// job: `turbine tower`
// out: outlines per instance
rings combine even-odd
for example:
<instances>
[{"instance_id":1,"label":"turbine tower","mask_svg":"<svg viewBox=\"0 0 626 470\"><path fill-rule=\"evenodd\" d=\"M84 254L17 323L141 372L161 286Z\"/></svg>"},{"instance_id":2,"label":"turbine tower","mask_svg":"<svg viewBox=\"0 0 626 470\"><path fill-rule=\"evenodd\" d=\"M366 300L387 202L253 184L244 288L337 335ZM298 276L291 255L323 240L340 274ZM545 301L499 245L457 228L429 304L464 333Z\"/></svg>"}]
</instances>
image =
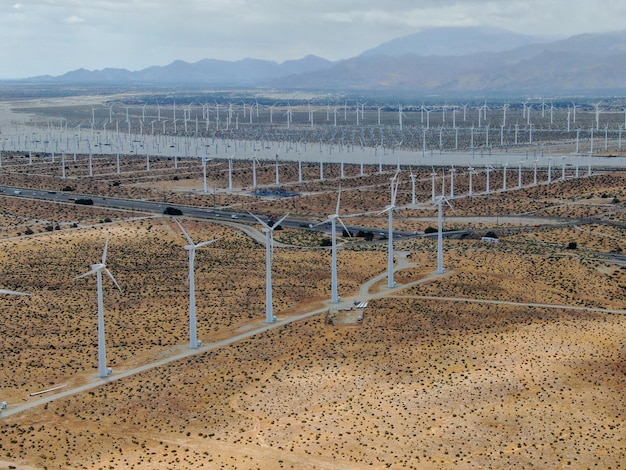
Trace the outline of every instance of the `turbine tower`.
<instances>
[{"instance_id":1,"label":"turbine tower","mask_svg":"<svg viewBox=\"0 0 626 470\"><path fill-rule=\"evenodd\" d=\"M273 313L272 275L273 238L273 230L280 225L288 215L288 213L271 226L264 222L256 216L250 213L250 215L256 219L263 227L263 231L266 236L266 323L272 323L277 320Z\"/></svg>"},{"instance_id":2,"label":"turbine tower","mask_svg":"<svg viewBox=\"0 0 626 470\"><path fill-rule=\"evenodd\" d=\"M111 371L107 368L106 361L106 345L105 332L104 313L103 286L102 271L106 273L120 292L123 293L119 285L111 273L106 266L106 259L107 255L109 238L107 236L104 247L101 262L96 264L91 265L91 270L75 278L77 279L96 274L97 284L98 327L98 373L99 377L104 378L110 375Z\"/></svg>"},{"instance_id":3,"label":"turbine tower","mask_svg":"<svg viewBox=\"0 0 626 470\"><path fill-rule=\"evenodd\" d=\"M391 180L391 202L381 213L388 212L388 288L393 288L397 285L394 280L394 257L393 234L393 213L396 208L396 199L399 182L398 174L397 172Z\"/></svg>"},{"instance_id":4,"label":"turbine tower","mask_svg":"<svg viewBox=\"0 0 626 470\"><path fill-rule=\"evenodd\" d=\"M438 206L438 235L437 268L437 274L443 274L445 270L443 263L443 238L442 234L443 230L443 206L442 208L444 202L452 207L448 200L445 196L438 196L436 202Z\"/></svg>"},{"instance_id":5,"label":"turbine tower","mask_svg":"<svg viewBox=\"0 0 626 470\"><path fill-rule=\"evenodd\" d=\"M336 221L338 220L349 235L351 234L339 216L340 201L341 195L341 188L339 188L338 196L335 213L328 215L327 220L315 225L320 225L329 221L331 224L331 238L332 242L331 247L331 303L338 303L341 299L338 294L337 251Z\"/></svg>"},{"instance_id":6,"label":"turbine tower","mask_svg":"<svg viewBox=\"0 0 626 470\"><path fill-rule=\"evenodd\" d=\"M183 247L189 252L189 273L188 277L189 281L189 297L190 301L189 306L189 321L190 343L190 349L197 349L202 343L197 338L196 298L195 291L195 271L194 267L195 261L195 250L211 244L218 240L216 239L195 244L187 232L177 219L174 219L177 224L183 233L189 244Z\"/></svg>"},{"instance_id":7,"label":"turbine tower","mask_svg":"<svg viewBox=\"0 0 626 470\"><path fill-rule=\"evenodd\" d=\"M416 194L416 175L412 173L412 169L410 169L410 173L412 192L412 207L416 207L417 203Z\"/></svg>"}]
</instances>

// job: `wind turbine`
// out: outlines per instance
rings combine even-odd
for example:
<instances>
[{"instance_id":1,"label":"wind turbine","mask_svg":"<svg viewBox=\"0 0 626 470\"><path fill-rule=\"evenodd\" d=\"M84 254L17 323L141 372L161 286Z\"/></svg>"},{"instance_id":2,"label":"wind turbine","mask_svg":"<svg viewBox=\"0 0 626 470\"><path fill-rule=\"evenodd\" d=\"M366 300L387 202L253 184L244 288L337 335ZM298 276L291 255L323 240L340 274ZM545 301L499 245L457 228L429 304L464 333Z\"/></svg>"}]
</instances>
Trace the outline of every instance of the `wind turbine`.
<instances>
[{"instance_id":1,"label":"wind turbine","mask_svg":"<svg viewBox=\"0 0 626 470\"><path fill-rule=\"evenodd\" d=\"M455 168L452 166L450 170L450 198L454 198L454 180Z\"/></svg>"},{"instance_id":2,"label":"wind turbine","mask_svg":"<svg viewBox=\"0 0 626 470\"><path fill-rule=\"evenodd\" d=\"M277 320L273 313L272 279L272 267L273 245L273 232L288 215L287 214L272 225L271 227L256 216L250 213L250 215L256 219L263 227L263 231L266 235L266 323L272 323Z\"/></svg>"},{"instance_id":3,"label":"wind turbine","mask_svg":"<svg viewBox=\"0 0 626 470\"><path fill-rule=\"evenodd\" d=\"M233 168L233 162L234 152L228 159L228 185L229 191L233 191L233 180L232 176Z\"/></svg>"},{"instance_id":4,"label":"wind turbine","mask_svg":"<svg viewBox=\"0 0 626 470\"><path fill-rule=\"evenodd\" d=\"M475 170L472 166L468 167L469 184L468 191L468 195L471 196L473 195L473 182L472 180L474 172L475 174Z\"/></svg>"},{"instance_id":5,"label":"wind turbine","mask_svg":"<svg viewBox=\"0 0 626 470\"><path fill-rule=\"evenodd\" d=\"M105 334L104 311L102 271L106 273L120 292L123 293L119 285L111 273L106 266L106 259L107 255L109 238L107 236L104 247L101 262L96 264L91 265L91 270L75 278L77 279L96 274L97 284L98 327L98 369L99 377L104 378L111 374L112 371L106 366L106 343Z\"/></svg>"},{"instance_id":6,"label":"wind turbine","mask_svg":"<svg viewBox=\"0 0 626 470\"><path fill-rule=\"evenodd\" d=\"M436 202L438 206L438 241L437 264L437 273L442 275L445 271L443 263L443 238L442 234L443 230L443 203L444 201L448 206L452 207L448 200L445 196L438 196Z\"/></svg>"},{"instance_id":7,"label":"wind turbine","mask_svg":"<svg viewBox=\"0 0 626 470\"><path fill-rule=\"evenodd\" d=\"M433 203L434 203L436 199L435 192L435 187L436 185L435 180L438 175L435 171L433 166L431 174L431 187L432 199Z\"/></svg>"},{"instance_id":8,"label":"wind turbine","mask_svg":"<svg viewBox=\"0 0 626 470\"><path fill-rule=\"evenodd\" d=\"M547 160L548 160L547 179L548 184L550 184L552 181L552 165L551 167L552 162L552 158L550 155Z\"/></svg>"},{"instance_id":9,"label":"wind turbine","mask_svg":"<svg viewBox=\"0 0 626 470\"><path fill-rule=\"evenodd\" d=\"M277 152L275 156L275 182L276 186L279 186L280 185L280 181L279 162L279 153L281 152Z\"/></svg>"},{"instance_id":10,"label":"wind turbine","mask_svg":"<svg viewBox=\"0 0 626 470\"><path fill-rule=\"evenodd\" d=\"M253 189L257 190L257 173L256 169L257 159L256 154L252 157L253 183Z\"/></svg>"},{"instance_id":11,"label":"wind turbine","mask_svg":"<svg viewBox=\"0 0 626 470\"><path fill-rule=\"evenodd\" d=\"M189 321L190 343L190 348L195 349L202 345L202 342L197 339L197 326L196 307L195 284L195 271L194 267L195 261L195 250L211 244L218 240L216 239L195 244L187 232L177 219L174 219L177 224L183 233L189 244L183 247L189 252L189 273L188 277L189 281Z\"/></svg>"},{"instance_id":12,"label":"wind turbine","mask_svg":"<svg viewBox=\"0 0 626 470\"><path fill-rule=\"evenodd\" d=\"M391 180L391 199L390 203L381 213L388 212L388 288L394 288L396 285L393 274L394 260L393 231L393 213L396 208L396 199L399 182L398 174L397 172Z\"/></svg>"},{"instance_id":13,"label":"wind turbine","mask_svg":"<svg viewBox=\"0 0 626 470\"><path fill-rule=\"evenodd\" d=\"M351 234L339 216L340 201L341 195L341 188L339 188L338 196L335 213L328 215L327 219L328 220L315 225L320 225L328 221L331 223L331 238L332 242L331 247L331 253L332 257L331 264L331 303L338 303L341 299L338 293L337 255L337 247L336 224L337 219L349 235Z\"/></svg>"},{"instance_id":14,"label":"wind turbine","mask_svg":"<svg viewBox=\"0 0 626 470\"><path fill-rule=\"evenodd\" d=\"M208 159L205 155L202 158L203 179L203 191L205 194L208 193L207 176L207 165Z\"/></svg>"},{"instance_id":15,"label":"wind turbine","mask_svg":"<svg viewBox=\"0 0 626 470\"><path fill-rule=\"evenodd\" d=\"M410 175L412 186L412 207L416 207L417 202L416 199L416 175L412 173L412 168L410 168Z\"/></svg>"},{"instance_id":16,"label":"wind turbine","mask_svg":"<svg viewBox=\"0 0 626 470\"><path fill-rule=\"evenodd\" d=\"M485 168L486 172L486 188L485 193L488 194L490 193L490 173L493 169L493 167L489 166L488 166Z\"/></svg>"}]
</instances>

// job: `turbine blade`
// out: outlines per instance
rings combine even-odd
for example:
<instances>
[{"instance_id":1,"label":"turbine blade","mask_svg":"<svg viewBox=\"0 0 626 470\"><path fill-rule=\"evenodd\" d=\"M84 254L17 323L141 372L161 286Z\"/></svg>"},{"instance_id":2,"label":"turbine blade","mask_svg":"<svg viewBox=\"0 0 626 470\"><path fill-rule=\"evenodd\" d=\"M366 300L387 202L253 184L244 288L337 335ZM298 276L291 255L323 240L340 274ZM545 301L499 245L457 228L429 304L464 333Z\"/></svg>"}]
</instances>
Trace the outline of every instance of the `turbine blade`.
<instances>
[{"instance_id":1,"label":"turbine blade","mask_svg":"<svg viewBox=\"0 0 626 470\"><path fill-rule=\"evenodd\" d=\"M399 182L398 172L396 172L396 174L393 179L392 186L392 195L391 206L395 206Z\"/></svg>"},{"instance_id":2,"label":"turbine blade","mask_svg":"<svg viewBox=\"0 0 626 470\"><path fill-rule=\"evenodd\" d=\"M113 282L114 284L123 296L123 292L118 283L110 271L105 267L103 269Z\"/></svg>"},{"instance_id":3,"label":"turbine blade","mask_svg":"<svg viewBox=\"0 0 626 470\"><path fill-rule=\"evenodd\" d=\"M274 223L271 229L272 231L278 226L286 219L289 214L290 213L288 213L280 219Z\"/></svg>"},{"instance_id":4,"label":"turbine blade","mask_svg":"<svg viewBox=\"0 0 626 470\"><path fill-rule=\"evenodd\" d=\"M263 221L255 215L249 212L248 211L249 215L250 215L260 223L261 225L269 230L271 230L271 229L268 224Z\"/></svg>"},{"instance_id":5,"label":"turbine blade","mask_svg":"<svg viewBox=\"0 0 626 470\"><path fill-rule=\"evenodd\" d=\"M92 275L96 273L100 270L104 268L104 265L100 264L95 268L93 268L89 271L81 275L75 277L74 279L78 279L86 277Z\"/></svg>"},{"instance_id":6,"label":"turbine blade","mask_svg":"<svg viewBox=\"0 0 626 470\"><path fill-rule=\"evenodd\" d=\"M352 238L350 230L348 229L341 219L342 218L337 217L337 221L338 219L340 223L341 224L348 234L350 238Z\"/></svg>"},{"instance_id":7,"label":"turbine blade","mask_svg":"<svg viewBox=\"0 0 626 470\"><path fill-rule=\"evenodd\" d=\"M0 294L14 295L25 296L31 296L31 294L21 292L17 291L8 290L4 289L0 289Z\"/></svg>"},{"instance_id":8,"label":"turbine blade","mask_svg":"<svg viewBox=\"0 0 626 470\"><path fill-rule=\"evenodd\" d=\"M337 203L336 206L336 210L334 214L338 215L339 213L340 204L341 194L341 186L339 186L338 195Z\"/></svg>"},{"instance_id":9,"label":"turbine blade","mask_svg":"<svg viewBox=\"0 0 626 470\"><path fill-rule=\"evenodd\" d=\"M184 228L175 217L174 219L175 221L188 241L190 245L194 245L194 243L193 241L187 232Z\"/></svg>"},{"instance_id":10,"label":"turbine blade","mask_svg":"<svg viewBox=\"0 0 626 470\"><path fill-rule=\"evenodd\" d=\"M220 239L213 239L213 240L201 242L196 245L195 246L196 250L198 248L200 248L213 243Z\"/></svg>"},{"instance_id":11,"label":"turbine blade","mask_svg":"<svg viewBox=\"0 0 626 470\"><path fill-rule=\"evenodd\" d=\"M324 224L328 222L331 219L327 219L323 221L312 225L313 226L309 228L313 228Z\"/></svg>"},{"instance_id":12,"label":"turbine blade","mask_svg":"<svg viewBox=\"0 0 626 470\"><path fill-rule=\"evenodd\" d=\"M102 264L104 265L106 264L106 260L108 249L109 238L109 234L107 232L107 236L106 238L103 252L102 257Z\"/></svg>"}]
</instances>

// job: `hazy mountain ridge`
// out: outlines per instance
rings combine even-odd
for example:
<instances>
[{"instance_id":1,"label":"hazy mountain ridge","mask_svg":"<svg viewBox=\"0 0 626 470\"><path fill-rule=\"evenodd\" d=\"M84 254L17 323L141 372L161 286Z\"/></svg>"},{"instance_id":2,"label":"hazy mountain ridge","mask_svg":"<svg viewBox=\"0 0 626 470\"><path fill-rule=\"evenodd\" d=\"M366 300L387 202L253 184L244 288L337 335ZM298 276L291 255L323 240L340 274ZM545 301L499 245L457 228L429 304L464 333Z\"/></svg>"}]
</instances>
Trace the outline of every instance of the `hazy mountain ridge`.
<instances>
[{"instance_id":1,"label":"hazy mountain ridge","mask_svg":"<svg viewBox=\"0 0 626 470\"><path fill-rule=\"evenodd\" d=\"M314 70L322 70L333 65L331 61L311 55L299 60L286 61L280 64L276 62L256 59L245 59L238 61L226 61L214 59L204 59L194 63L177 60L165 66L152 66L138 71L132 72L125 69L107 68L101 70L89 71L81 68L51 79L60 82L105 83L121 82L178 83L199 83L233 85L251 85L288 75L308 72ZM41 77L49 80L51 77Z\"/></svg>"},{"instance_id":2,"label":"hazy mountain ridge","mask_svg":"<svg viewBox=\"0 0 626 470\"><path fill-rule=\"evenodd\" d=\"M461 56L484 52L502 52L533 44L549 42L549 39L535 36L519 34L497 28L454 27L429 28L418 33L394 39L364 52L359 56L388 56L397 57L407 54L412 54L420 56Z\"/></svg>"},{"instance_id":3,"label":"hazy mountain ridge","mask_svg":"<svg viewBox=\"0 0 626 470\"><path fill-rule=\"evenodd\" d=\"M166 66L155 66L134 72L123 69L111 68L95 71L79 69L57 77L40 77L41 80L63 83L157 83L171 85L197 84L235 87L244 86L327 90L445 92L494 92L509 91L538 92L578 90L626 90L626 31L598 34L582 34L559 40L546 42L545 38L521 35L494 28L440 28L425 31L390 41L350 59L334 62L315 56L280 63L255 59L232 61L206 59L193 63L177 60Z\"/></svg>"}]
</instances>

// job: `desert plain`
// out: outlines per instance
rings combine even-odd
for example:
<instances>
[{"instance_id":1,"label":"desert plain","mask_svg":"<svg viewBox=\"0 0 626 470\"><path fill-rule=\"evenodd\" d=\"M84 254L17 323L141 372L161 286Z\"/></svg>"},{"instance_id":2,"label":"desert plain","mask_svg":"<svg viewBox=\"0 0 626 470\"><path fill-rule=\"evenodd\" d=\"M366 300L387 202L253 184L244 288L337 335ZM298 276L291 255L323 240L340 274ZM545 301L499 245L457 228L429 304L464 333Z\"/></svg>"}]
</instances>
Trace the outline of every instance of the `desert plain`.
<instances>
[{"instance_id":1,"label":"desert plain","mask_svg":"<svg viewBox=\"0 0 626 470\"><path fill-rule=\"evenodd\" d=\"M59 392L92 383L93 388L0 419L0 468L39 469L187 468L268 469L622 468L626 459L623 398L626 387L626 263L620 254L626 246L624 172L598 171L592 175L532 185L529 171L524 176L524 187L481 195L485 175L474 175L474 196L467 196L468 175L457 174L456 196L445 213L446 230L467 230L468 236L444 239L445 273L437 274L437 238L395 239L397 287L386 287L387 240L341 237L337 272L342 303L330 304L330 252L320 244L329 235L304 228L277 230L273 259L273 295L277 326L218 348L207 350L117 380L116 375L188 350L188 293L186 240L172 217L156 213L112 209L1 195L1 288L24 292L31 296L1 296L0 398L10 409ZM155 159L149 173L140 159L126 159L123 174L115 174L113 159L99 158L96 178L85 175L85 156L79 156L69 179L61 179L57 167L42 161L35 172L27 170L24 154L4 155L0 184L57 191L69 185L76 194L96 194L264 214L283 214L322 222L333 210L341 186L341 214L357 214L349 223L386 228L390 180L397 168L369 166L364 177L356 166L341 180L336 166L328 166L326 182L316 181L317 167L307 164L305 181L298 184L293 162L280 165L281 181L301 195L293 198L266 198L250 195L250 163L235 162L235 191L226 191L226 161L213 161L209 185L220 189L204 195L198 162L183 162L175 173L170 159ZM198 333L205 347L265 325L265 246L231 221L176 217L195 241L219 239L196 253ZM431 168L413 169L418 176L418 206L412 207L409 173L401 170L395 229L419 232L438 226L436 208L430 203ZM97 378L96 289L94 277L77 278L99 260L108 236L107 265L123 292L105 279L104 292L109 378ZM362 321L327 323L328 313L345 314L357 300L367 300ZM260 184L271 185L275 169L270 163L259 169ZM499 244L480 241L489 230L499 235ZM502 175L491 174L492 188L502 188ZM320 313L295 321L284 321L318 309Z\"/></svg>"}]
</instances>

